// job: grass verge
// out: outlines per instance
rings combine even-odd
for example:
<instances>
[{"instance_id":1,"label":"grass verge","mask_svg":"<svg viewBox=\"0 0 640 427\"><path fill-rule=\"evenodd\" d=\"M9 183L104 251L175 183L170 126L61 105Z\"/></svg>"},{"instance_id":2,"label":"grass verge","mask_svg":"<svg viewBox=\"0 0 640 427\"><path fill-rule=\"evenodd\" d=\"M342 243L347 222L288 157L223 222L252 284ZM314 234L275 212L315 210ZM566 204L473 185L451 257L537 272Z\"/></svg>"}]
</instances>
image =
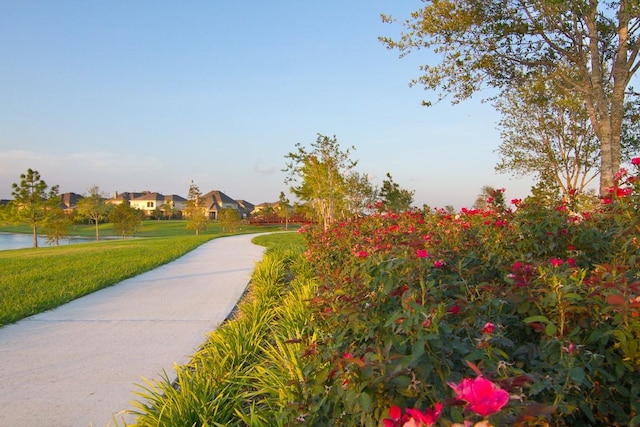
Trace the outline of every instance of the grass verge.
<instances>
[{"instance_id":1,"label":"grass verge","mask_svg":"<svg viewBox=\"0 0 640 427\"><path fill-rule=\"evenodd\" d=\"M0 251L0 263L2 270L0 281L0 326L17 321L28 316L53 308L77 298L165 264L183 255L212 238L210 235L151 239L134 239L30 249Z\"/></svg>"},{"instance_id":2,"label":"grass verge","mask_svg":"<svg viewBox=\"0 0 640 427\"><path fill-rule=\"evenodd\" d=\"M187 220L144 220L136 233L134 237L167 237L190 236L194 236L194 231L186 228ZM91 238L95 238L95 226L91 224L74 224L68 229L68 236L74 236ZM270 226L260 226L244 224L238 228L238 233L256 233L282 230L278 225ZM25 225L6 224L0 223L0 232L31 234L32 230L29 226ZM106 238L121 237L114 229L111 223L99 224L99 232L100 238ZM223 234L219 222L209 222L206 229L200 233L201 235L216 236Z\"/></svg>"},{"instance_id":3,"label":"grass verge","mask_svg":"<svg viewBox=\"0 0 640 427\"><path fill-rule=\"evenodd\" d=\"M147 235L159 238L143 238L103 241L92 243L0 251L0 327L41 312L51 309L75 299L152 269L176 259L209 240L222 234L209 234L218 229L217 224L210 226L208 232L196 237L191 230L187 236L184 221L149 221L145 228ZM302 245L302 237L296 233L275 233L273 239L259 236L255 243L270 247L291 245L295 241ZM274 231L278 228L248 227L241 233ZM82 234L92 233L93 229L89 226Z\"/></svg>"},{"instance_id":4,"label":"grass verge","mask_svg":"<svg viewBox=\"0 0 640 427\"><path fill-rule=\"evenodd\" d=\"M175 382L166 376L159 381L146 381L137 393L142 399L135 403L136 426L142 427L164 425L237 426L264 426L291 425L295 420L288 419L286 408L290 402L297 400L302 392L302 339L308 320L308 302L315 291L315 283L304 259L302 238L295 232L281 235L277 234L257 238L270 248L253 273L249 292L239 304L236 316L211 333L208 341L193 358L190 364L177 367Z\"/></svg>"}]
</instances>

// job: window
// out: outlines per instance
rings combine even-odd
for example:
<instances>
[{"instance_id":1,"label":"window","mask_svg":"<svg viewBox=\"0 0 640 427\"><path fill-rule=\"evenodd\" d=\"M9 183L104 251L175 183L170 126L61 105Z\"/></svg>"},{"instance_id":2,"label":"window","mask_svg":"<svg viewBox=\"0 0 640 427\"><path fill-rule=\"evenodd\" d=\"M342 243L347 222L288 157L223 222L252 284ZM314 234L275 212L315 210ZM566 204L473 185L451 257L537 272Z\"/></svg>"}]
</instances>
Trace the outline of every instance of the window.
<instances>
[{"instance_id":1,"label":"window","mask_svg":"<svg viewBox=\"0 0 640 427\"><path fill-rule=\"evenodd\" d=\"M147 208L152 208L154 207L154 203L153 201L149 201L148 203L147 201Z\"/></svg>"}]
</instances>

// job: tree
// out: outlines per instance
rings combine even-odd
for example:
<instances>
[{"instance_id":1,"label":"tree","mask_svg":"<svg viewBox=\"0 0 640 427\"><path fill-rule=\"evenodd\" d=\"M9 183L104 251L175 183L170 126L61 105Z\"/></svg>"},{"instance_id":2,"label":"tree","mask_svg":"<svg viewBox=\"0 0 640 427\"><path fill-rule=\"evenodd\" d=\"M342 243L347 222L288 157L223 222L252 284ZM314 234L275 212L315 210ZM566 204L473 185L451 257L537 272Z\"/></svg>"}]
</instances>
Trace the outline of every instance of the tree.
<instances>
[{"instance_id":1,"label":"tree","mask_svg":"<svg viewBox=\"0 0 640 427\"><path fill-rule=\"evenodd\" d=\"M220 211L219 216L220 225L223 232L233 232L238 230L241 223L240 216L237 210L232 208L225 208Z\"/></svg>"},{"instance_id":2,"label":"tree","mask_svg":"<svg viewBox=\"0 0 640 427\"><path fill-rule=\"evenodd\" d=\"M363 174L355 171L347 175L346 180L346 195L344 199L347 212L354 216L359 216L368 211L370 206L372 206L377 202L378 190L370 181L367 174Z\"/></svg>"},{"instance_id":3,"label":"tree","mask_svg":"<svg viewBox=\"0 0 640 427\"><path fill-rule=\"evenodd\" d=\"M284 192L280 192L278 204L278 216L283 217L285 220L285 230L288 230L289 213L290 213L289 199L287 199L285 194Z\"/></svg>"},{"instance_id":4,"label":"tree","mask_svg":"<svg viewBox=\"0 0 640 427\"><path fill-rule=\"evenodd\" d=\"M383 184L381 189L379 195L386 209L397 212L410 210L412 205L414 192L401 188L398 183L394 182L390 173L387 173L387 179L383 180Z\"/></svg>"},{"instance_id":5,"label":"tree","mask_svg":"<svg viewBox=\"0 0 640 427\"><path fill-rule=\"evenodd\" d=\"M13 220L19 223L27 224L31 227L33 236L33 247L38 247L38 226L42 225L50 214L57 209L60 209L60 202L58 192L59 188L56 184L47 193L48 186L45 181L41 179L39 172L29 168L26 173L20 175L20 183L13 183L12 188L12 196L14 197L12 213Z\"/></svg>"},{"instance_id":6,"label":"tree","mask_svg":"<svg viewBox=\"0 0 640 427\"><path fill-rule=\"evenodd\" d=\"M595 179L599 173L599 165L600 147L590 122L587 110L580 96L566 92L552 80L540 78L534 82L517 87L505 92L504 96L496 100L495 105L502 115L499 127L501 131L502 142L497 151L500 156L500 162L495 166L498 172L508 172L517 176L534 175L540 185L559 189L565 201L573 200L586 190L587 185Z\"/></svg>"},{"instance_id":7,"label":"tree","mask_svg":"<svg viewBox=\"0 0 640 427\"><path fill-rule=\"evenodd\" d=\"M481 191L476 200L473 206L476 209L494 209L497 211L502 213L506 211L506 205L504 197L505 188L496 189L491 186L486 185L482 187Z\"/></svg>"},{"instance_id":8,"label":"tree","mask_svg":"<svg viewBox=\"0 0 640 427\"><path fill-rule=\"evenodd\" d=\"M187 218L187 229L191 230L195 230L195 234L199 236L199 232L206 229L207 221L206 213L201 201L202 194L199 189L199 187L192 181L189 188L187 201L185 211L185 215Z\"/></svg>"},{"instance_id":9,"label":"tree","mask_svg":"<svg viewBox=\"0 0 640 427\"><path fill-rule=\"evenodd\" d=\"M317 221L323 224L325 230L340 216L340 206L345 194L345 177L351 169L355 167L357 162L350 159L350 149L341 150L336 137L331 138L318 134L316 142L311 145L311 151L307 151L300 143L296 144L297 152L291 152L284 157L289 159L284 170L289 174L285 180L286 184L294 183L290 191L301 200L309 203L314 212L314 216ZM352 151L356 147L351 147Z\"/></svg>"},{"instance_id":10,"label":"tree","mask_svg":"<svg viewBox=\"0 0 640 427\"><path fill-rule=\"evenodd\" d=\"M640 66L638 54L640 47L640 3L636 0L599 1L595 0L509 0L497 1L475 0L423 0L425 5L404 22L405 31L397 41L385 36L379 39L390 49L398 49L403 56L417 49L431 49L442 58L439 64L421 66L423 74L412 82L439 91L438 100L452 94L454 103L468 98L486 85L501 90L523 84L531 75L542 74L549 76L566 89L580 95L584 101L593 130L600 144L600 193L613 186L615 173L619 170L621 157L620 142L626 91L632 77ZM392 17L383 15L383 22L394 22Z\"/></svg>"},{"instance_id":11,"label":"tree","mask_svg":"<svg viewBox=\"0 0 640 427\"><path fill-rule=\"evenodd\" d=\"M51 245L54 244L58 246L61 239L68 237L68 230L72 222L68 215L61 209L60 208L52 210L52 211L44 223L42 229L46 236L47 244Z\"/></svg>"},{"instance_id":12,"label":"tree","mask_svg":"<svg viewBox=\"0 0 640 427\"><path fill-rule=\"evenodd\" d=\"M162 205L161 210L163 214L166 219L172 219L176 213L176 209L172 200L167 200L163 206Z\"/></svg>"},{"instance_id":13,"label":"tree","mask_svg":"<svg viewBox=\"0 0 640 427\"><path fill-rule=\"evenodd\" d=\"M142 223L144 217L144 213L137 209L133 208L127 203L121 203L112 209L109 215L110 222L112 223L115 231L122 236L123 239L134 234Z\"/></svg>"},{"instance_id":14,"label":"tree","mask_svg":"<svg viewBox=\"0 0 640 427\"><path fill-rule=\"evenodd\" d=\"M95 226L95 231L96 241L99 241L99 223L107 219L109 215L110 206L105 202L106 196L102 195L97 185L92 185L87 191L86 196L77 203L77 211L80 216L88 219L94 222Z\"/></svg>"},{"instance_id":15,"label":"tree","mask_svg":"<svg viewBox=\"0 0 640 427\"><path fill-rule=\"evenodd\" d=\"M632 158L637 157L640 150L640 93L631 92L628 96L626 101L624 110L625 112L622 125L622 152L621 156L624 161L630 161Z\"/></svg>"}]
</instances>

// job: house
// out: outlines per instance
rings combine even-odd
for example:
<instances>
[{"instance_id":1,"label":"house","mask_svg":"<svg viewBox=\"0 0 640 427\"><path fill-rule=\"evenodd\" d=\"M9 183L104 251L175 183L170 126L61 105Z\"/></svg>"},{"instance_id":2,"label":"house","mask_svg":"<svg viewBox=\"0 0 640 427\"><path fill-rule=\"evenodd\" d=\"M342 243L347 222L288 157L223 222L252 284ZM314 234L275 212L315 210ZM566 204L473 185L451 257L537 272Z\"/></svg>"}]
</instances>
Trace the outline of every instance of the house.
<instances>
[{"instance_id":1,"label":"house","mask_svg":"<svg viewBox=\"0 0 640 427\"><path fill-rule=\"evenodd\" d=\"M241 215L240 206L238 202L220 191L214 190L205 194L200 197L200 203L204 208L206 210L208 219L218 220L220 211L224 209L236 209Z\"/></svg>"},{"instance_id":2,"label":"house","mask_svg":"<svg viewBox=\"0 0 640 427\"><path fill-rule=\"evenodd\" d=\"M236 200L237 204L238 202L240 217L242 219L248 219L255 207L256 206L252 204L245 200Z\"/></svg>"},{"instance_id":3,"label":"house","mask_svg":"<svg viewBox=\"0 0 640 427\"><path fill-rule=\"evenodd\" d=\"M165 196L165 204L170 202L172 206L177 209L183 209L186 205L187 201L188 200L178 195L173 194L175 195L169 195Z\"/></svg>"},{"instance_id":4,"label":"house","mask_svg":"<svg viewBox=\"0 0 640 427\"><path fill-rule=\"evenodd\" d=\"M75 210L77 207L78 202L84 198L83 196L73 192L69 192L60 195L61 202L61 206L64 212L68 214Z\"/></svg>"},{"instance_id":5,"label":"house","mask_svg":"<svg viewBox=\"0 0 640 427\"><path fill-rule=\"evenodd\" d=\"M129 192L125 192L121 193L115 192L114 197L106 200L106 203L115 205L119 205L123 203L129 203L133 199L141 196L144 193Z\"/></svg>"},{"instance_id":6,"label":"house","mask_svg":"<svg viewBox=\"0 0 640 427\"><path fill-rule=\"evenodd\" d=\"M155 192L145 192L138 196L129 200L129 204L132 208L141 210L146 216L155 216L157 211L162 211L169 206L166 205L170 203L171 209L180 212L186 205L186 199L180 196L174 195L165 196L165 195Z\"/></svg>"},{"instance_id":7,"label":"house","mask_svg":"<svg viewBox=\"0 0 640 427\"><path fill-rule=\"evenodd\" d=\"M153 216L154 212L159 209L161 205L164 205L164 195L156 192L146 192L139 196L129 200L129 204L132 208L140 210L144 212L145 216Z\"/></svg>"}]
</instances>

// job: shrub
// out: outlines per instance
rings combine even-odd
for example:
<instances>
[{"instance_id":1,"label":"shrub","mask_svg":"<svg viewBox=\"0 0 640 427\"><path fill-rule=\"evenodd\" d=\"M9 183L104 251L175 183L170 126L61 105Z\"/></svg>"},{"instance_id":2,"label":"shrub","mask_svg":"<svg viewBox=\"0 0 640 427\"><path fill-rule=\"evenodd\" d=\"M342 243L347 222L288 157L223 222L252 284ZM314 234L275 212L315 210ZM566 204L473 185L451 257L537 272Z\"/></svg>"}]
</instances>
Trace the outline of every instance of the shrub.
<instances>
[{"instance_id":1,"label":"shrub","mask_svg":"<svg viewBox=\"0 0 640 427\"><path fill-rule=\"evenodd\" d=\"M549 204L535 198L514 202L514 208L490 206L482 210L463 210L456 215L446 211L387 212L335 225L327 230L307 229L308 259L318 278L318 292L311 302L312 329L316 345L304 368L306 391L290 410L305 415L309 425L352 425L377 426L385 419L385 426L406 420L407 413L443 405L438 414L442 425L482 420L499 425L633 425L640 423L640 280L637 208L640 204L637 176L622 173L603 205L590 212L573 213L565 203ZM483 378L510 394L509 404L494 413L472 411L480 406L462 398L460 384L471 384L471 377Z\"/></svg>"}]
</instances>

